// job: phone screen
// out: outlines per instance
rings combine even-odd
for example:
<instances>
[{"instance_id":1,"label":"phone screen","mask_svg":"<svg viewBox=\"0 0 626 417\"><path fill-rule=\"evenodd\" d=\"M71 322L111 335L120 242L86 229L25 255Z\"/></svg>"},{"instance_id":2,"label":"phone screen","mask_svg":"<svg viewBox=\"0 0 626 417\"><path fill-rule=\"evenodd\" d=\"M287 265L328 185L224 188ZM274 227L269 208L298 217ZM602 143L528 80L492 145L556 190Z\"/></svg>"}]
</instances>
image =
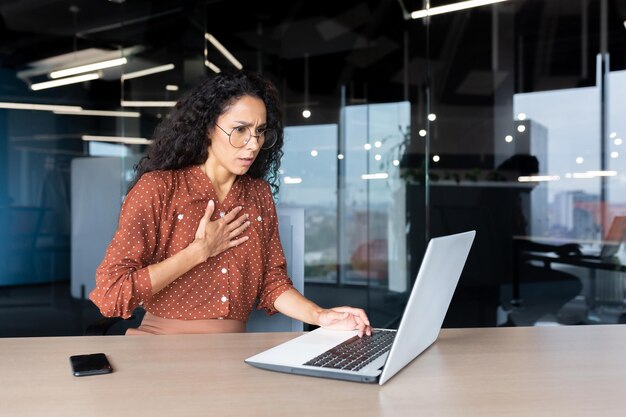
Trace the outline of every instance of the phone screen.
<instances>
[{"instance_id":1,"label":"phone screen","mask_svg":"<svg viewBox=\"0 0 626 417\"><path fill-rule=\"evenodd\" d=\"M112 372L112 368L105 354L103 353L94 353L96 354L75 355L70 357L70 360L74 376L84 376L110 373Z\"/></svg>"}]
</instances>

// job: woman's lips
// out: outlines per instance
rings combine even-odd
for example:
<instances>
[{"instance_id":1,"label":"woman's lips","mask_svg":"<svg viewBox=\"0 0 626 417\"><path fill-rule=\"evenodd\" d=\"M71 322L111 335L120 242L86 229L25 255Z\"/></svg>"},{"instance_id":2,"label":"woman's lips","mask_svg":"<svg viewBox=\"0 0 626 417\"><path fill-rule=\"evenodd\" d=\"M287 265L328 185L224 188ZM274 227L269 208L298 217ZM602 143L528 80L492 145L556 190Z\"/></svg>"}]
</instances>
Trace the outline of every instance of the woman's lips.
<instances>
[{"instance_id":1,"label":"woman's lips","mask_svg":"<svg viewBox=\"0 0 626 417\"><path fill-rule=\"evenodd\" d=\"M242 165L247 166L251 166L254 161L254 158L250 157L252 158L238 158L238 159Z\"/></svg>"}]
</instances>

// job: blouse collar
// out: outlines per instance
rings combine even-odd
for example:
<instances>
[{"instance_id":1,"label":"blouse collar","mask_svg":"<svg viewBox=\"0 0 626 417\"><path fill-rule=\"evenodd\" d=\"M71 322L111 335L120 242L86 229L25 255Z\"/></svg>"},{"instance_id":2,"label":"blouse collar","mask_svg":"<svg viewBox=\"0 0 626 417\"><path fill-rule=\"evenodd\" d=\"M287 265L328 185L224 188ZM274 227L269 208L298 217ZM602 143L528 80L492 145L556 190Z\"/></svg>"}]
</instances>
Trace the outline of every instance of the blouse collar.
<instances>
[{"instance_id":1,"label":"blouse collar","mask_svg":"<svg viewBox=\"0 0 626 417\"><path fill-rule=\"evenodd\" d=\"M224 199L221 203L218 200L215 188L208 176L204 172L199 165L190 167L190 171L194 178L198 181L199 189L204 190L203 194L207 200L213 200L222 210L230 210L240 204L243 189L247 179L247 175L237 176L231 188Z\"/></svg>"}]
</instances>

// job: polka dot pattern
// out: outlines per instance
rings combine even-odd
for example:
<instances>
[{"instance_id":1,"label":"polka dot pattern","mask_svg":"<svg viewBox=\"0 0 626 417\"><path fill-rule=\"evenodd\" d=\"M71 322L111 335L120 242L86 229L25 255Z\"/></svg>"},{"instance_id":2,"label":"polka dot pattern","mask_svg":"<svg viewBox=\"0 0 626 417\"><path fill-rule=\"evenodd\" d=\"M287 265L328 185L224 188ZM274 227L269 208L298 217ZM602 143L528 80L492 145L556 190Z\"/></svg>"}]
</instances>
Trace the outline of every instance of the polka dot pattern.
<instances>
[{"instance_id":1,"label":"polka dot pattern","mask_svg":"<svg viewBox=\"0 0 626 417\"><path fill-rule=\"evenodd\" d=\"M117 230L96 273L96 286L89 298L97 305L104 316L129 318L136 306L142 305L146 310L158 317L185 320L223 318L246 322L257 298L259 309L264 309L270 314L276 313L274 302L282 293L294 287L286 272L286 263L279 236L276 211L268 182L245 175L238 178L222 203L218 202L216 190L199 166L173 171L154 171L143 175L127 196L122 206ZM162 290L153 295L147 266L162 261L184 249L194 240L195 232L210 199L216 203L211 220L218 220L222 212L226 214L238 206L244 207L239 215L248 214L250 219L263 219L252 223L244 233L249 239L240 245L211 258L182 275Z\"/></svg>"}]
</instances>

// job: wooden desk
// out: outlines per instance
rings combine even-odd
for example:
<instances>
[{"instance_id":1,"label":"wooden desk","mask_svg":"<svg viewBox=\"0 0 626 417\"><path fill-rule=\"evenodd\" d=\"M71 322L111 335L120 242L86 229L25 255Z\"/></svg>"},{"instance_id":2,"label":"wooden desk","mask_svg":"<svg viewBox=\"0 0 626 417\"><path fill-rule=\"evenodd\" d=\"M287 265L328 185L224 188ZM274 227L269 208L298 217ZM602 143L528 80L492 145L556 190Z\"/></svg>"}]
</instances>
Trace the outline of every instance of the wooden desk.
<instances>
[{"instance_id":1,"label":"wooden desk","mask_svg":"<svg viewBox=\"0 0 626 417\"><path fill-rule=\"evenodd\" d=\"M459 329L444 330L436 344L383 386L329 380L270 372L254 368L244 363L244 358L297 335L290 333L175 336L125 336L0 339L0 415L13 417L32 416L107 416L185 417L204 416L291 416L439 416L623 416L626 387L626 325L599 326ZM71 354L106 352L115 370L113 374L78 378L71 375L68 358Z\"/></svg>"}]
</instances>

